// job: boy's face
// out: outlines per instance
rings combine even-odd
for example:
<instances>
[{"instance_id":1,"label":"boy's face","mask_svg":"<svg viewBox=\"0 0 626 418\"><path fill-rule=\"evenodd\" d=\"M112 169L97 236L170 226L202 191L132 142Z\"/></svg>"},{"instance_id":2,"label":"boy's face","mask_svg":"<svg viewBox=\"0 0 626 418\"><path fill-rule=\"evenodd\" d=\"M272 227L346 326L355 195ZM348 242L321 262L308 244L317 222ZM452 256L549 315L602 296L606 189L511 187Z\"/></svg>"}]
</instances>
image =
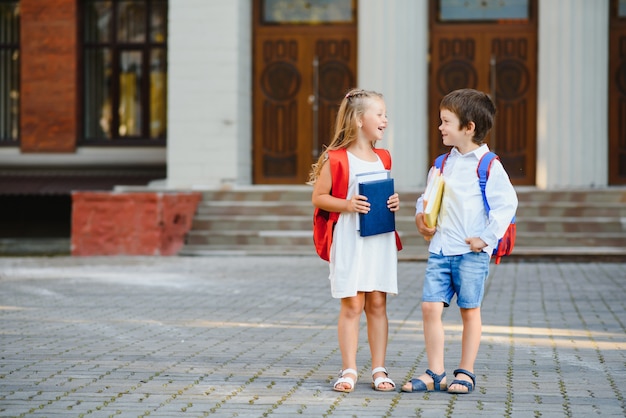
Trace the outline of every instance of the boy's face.
<instances>
[{"instance_id":1,"label":"boy's face","mask_svg":"<svg viewBox=\"0 0 626 418\"><path fill-rule=\"evenodd\" d=\"M456 114L447 109L441 109L440 114L441 123L439 127L442 136L443 144L447 146L451 146L459 148L464 148L472 143L473 131L473 123L471 123L469 128L460 128L460 120Z\"/></svg>"}]
</instances>

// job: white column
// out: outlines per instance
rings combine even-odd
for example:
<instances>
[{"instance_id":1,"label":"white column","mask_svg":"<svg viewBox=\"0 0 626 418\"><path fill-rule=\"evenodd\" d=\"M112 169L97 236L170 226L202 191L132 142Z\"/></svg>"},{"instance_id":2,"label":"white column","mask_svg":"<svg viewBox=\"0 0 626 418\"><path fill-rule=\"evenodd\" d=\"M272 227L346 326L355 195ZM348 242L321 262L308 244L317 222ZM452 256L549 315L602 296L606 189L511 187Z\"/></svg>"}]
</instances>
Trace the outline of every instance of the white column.
<instances>
[{"instance_id":1,"label":"white column","mask_svg":"<svg viewBox=\"0 0 626 418\"><path fill-rule=\"evenodd\" d=\"M169 2L168 75L168 106L167 187L172 188L218 188L241 182L250 183L251 113L251 39L251 2L247 0L228 1L216 0L187 0Z\"/></svg>"},{"instance_id":2,"label":"white column","mask_svg":"<svg viewBox=\"0 0 626 418\"><path fill-rule=\"evenodd\" d=\"M608 30L609 0L539 0L538 115L537 150L537 187L548 189L574 187L604 186L608 185L608 128L607 124L608 98Z\"/></svg>"},{"instance_id":3,"label":"white column","mask_svg":"<svg viewBox=\"0 0 626 418\"><path fill-rule=\"evenodd\" d=\"M428 157L428 92L427 88L428 68L428 2L424 0L359 0L358 5L358 87L379 92L384 95L390 122L382 146L391 150L393 161L393 173L398 191L421 188L425 185L425 179L429 164Z\"/></svg>"}]
</instances>

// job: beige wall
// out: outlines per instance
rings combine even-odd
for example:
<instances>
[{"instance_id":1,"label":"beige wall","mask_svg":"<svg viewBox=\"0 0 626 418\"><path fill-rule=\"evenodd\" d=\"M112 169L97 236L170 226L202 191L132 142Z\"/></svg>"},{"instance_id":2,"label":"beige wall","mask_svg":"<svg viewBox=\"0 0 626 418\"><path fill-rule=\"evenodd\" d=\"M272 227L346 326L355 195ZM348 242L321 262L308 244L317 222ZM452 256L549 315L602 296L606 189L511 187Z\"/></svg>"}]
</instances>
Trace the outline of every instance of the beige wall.
<instances>
[{"instance_id":1,"label":"beige wall","mask_svg":"<svg viewBox=\"0 0 626 418\"><path fill-rule=\"evenodd\" d=\"M599 186L608 186L608 30L609 0L539 0L538 114L537 151L537 186L546 189Z\"/></svg>"},{"instance_id":2,"label":"beige wall","mask_svg":"<svg viewBox=\"0 0 626 418\"><path fill-rule=\"evenodd\" d=\"M393 161L393 174L398 189L403 190L423 188L429 164L428 157L428 111L427 107L428 49L428 6L426 0L361 0L359 4L358 29L358 82L360 87L379 91L384 94L389 118L389 125L382 146L391 150Z\"/></svg>"},{"instance_id":3,"label":"beige wall","mask_svg":"<svg viewBox=\"0 0 626 418\"><path fill-rule=\"evenodd\" d=\"M239 183L250 184L250 161L248 156L251 145L251 97L250 93L251 67L250 33L251 29L251 3L247 0L228 1L214 0L188 0L169 2L168 77L168 133L167 164L168 170L167 187L172 188L217 188Z\"/></svg>"}]
</instances>

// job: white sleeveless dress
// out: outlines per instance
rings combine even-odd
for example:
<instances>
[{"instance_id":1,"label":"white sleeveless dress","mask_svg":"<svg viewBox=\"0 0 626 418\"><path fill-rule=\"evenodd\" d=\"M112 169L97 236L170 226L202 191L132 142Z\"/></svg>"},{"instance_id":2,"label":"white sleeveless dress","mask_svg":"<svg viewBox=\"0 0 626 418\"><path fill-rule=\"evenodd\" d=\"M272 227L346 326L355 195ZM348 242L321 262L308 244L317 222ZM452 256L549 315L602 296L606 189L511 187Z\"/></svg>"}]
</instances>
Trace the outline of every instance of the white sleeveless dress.
<instances>
[{"instance_id":1,"label":"white sleeveless dress","mask_svg":"<svg viewBox=\"0 0 626 418\"><path fill-rule=\"evenodd\" d=\"M359 292L381 291L391 294L397 294L397 251L395 233L393 232L365 237L361 237L357 229L359 213L342 212L339 217L334 232L330 255L330 272L331 292L333 298L342 298L354 296ZM349 182L347 200L359 192L355 174L384 170L383 161L371 162L361 160L348 151L349 171Z\"/></svg>"}]
</instances>

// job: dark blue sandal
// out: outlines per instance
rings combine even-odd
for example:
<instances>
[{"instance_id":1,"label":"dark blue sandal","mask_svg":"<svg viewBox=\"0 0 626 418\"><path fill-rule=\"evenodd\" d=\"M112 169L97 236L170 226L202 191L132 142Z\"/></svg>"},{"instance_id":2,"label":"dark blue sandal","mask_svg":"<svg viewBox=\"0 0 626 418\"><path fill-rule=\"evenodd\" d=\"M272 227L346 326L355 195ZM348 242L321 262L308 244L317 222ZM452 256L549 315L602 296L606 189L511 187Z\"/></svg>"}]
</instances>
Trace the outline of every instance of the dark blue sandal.
<instances>
[{"instance_id":1,"label":"dark blue sandal","mask_svg":"<svg viewBox=\"0 0 626 418\"><path fill-rule=\"evenodd\" d=\"M445 370L442 374L438 375L433 372L429 369L424 372L427 374L433 379L433 383L426 383L419 379L410 379L411 386L411 390L407 390L403 386L402 391L407 392L419 392L442 391L446 391L447 387L446 383L440 383L446 376Z\"/></svg>"},{"instance_id":2,"label":"dark blue sandal","mask_svg":"<svg viewBox=\"0 0 626 418\"><path fill-rule=\"evenodd\" d=\"M458 379L453 380L450 384L449 387L456 384L464 386L469 390L465 391L453 390L448 389L448 392L454 394L465 394L469 393L473 391L476 384L476 376L472 373L467 370L463 369L456 369L453 373L455 377L459 374L464 374L471 378L472 382L467 381Z\"/></svg>"}]
</instances>

